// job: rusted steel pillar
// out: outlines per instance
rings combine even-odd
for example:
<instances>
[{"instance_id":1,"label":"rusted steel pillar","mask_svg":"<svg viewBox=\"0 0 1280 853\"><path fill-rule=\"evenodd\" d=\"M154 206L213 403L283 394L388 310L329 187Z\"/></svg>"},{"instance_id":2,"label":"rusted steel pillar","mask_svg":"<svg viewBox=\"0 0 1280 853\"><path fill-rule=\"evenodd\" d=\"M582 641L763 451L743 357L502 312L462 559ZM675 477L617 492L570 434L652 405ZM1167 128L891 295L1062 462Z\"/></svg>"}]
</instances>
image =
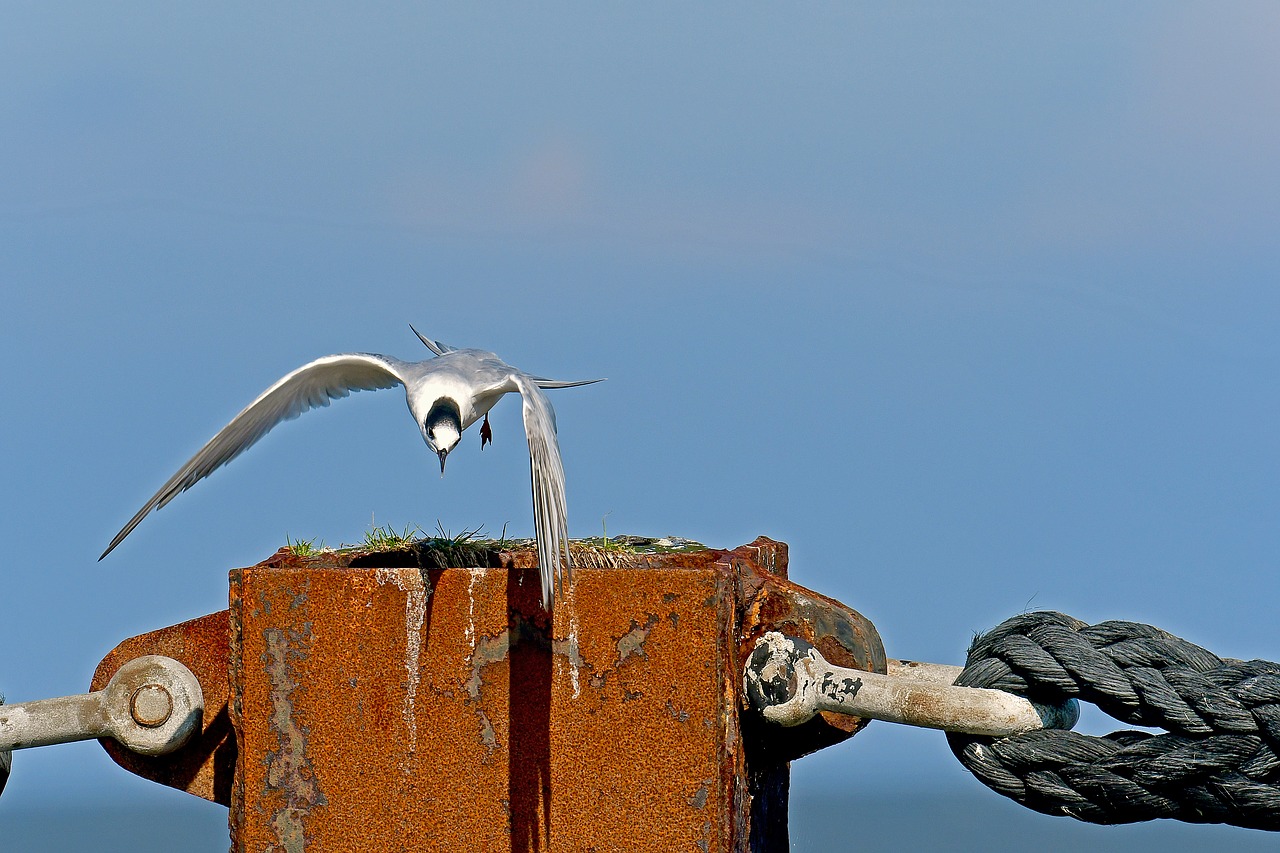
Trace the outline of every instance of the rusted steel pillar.
<instances>
[{"instance_id":1,"label":"rusted steel pillar","mask_svg":"<svg viewBox=\"0 0 1280 853\"><path fill-rule=\"evenodd\" d=\"M136 653L164 653L186 663L207 687L203 733L174 755L148 760L107 744L113 758L135 772L229 805L233 851L546 850L785 851L788 761L853 734L861 722L834 714L787 731L768 726L742 709L743 652L766 630L777 629L813 642L835 663L884 672L884 653L873 627L850 609L785 581L786 546L763 538L736 550L647 555L584 551L552 620L541 608L533 555L526 551L491 551L468 556L485 568L433 568L442 557L413 548L373 555L332 555L299 560L283 550L266 563L230 572L230 611L126 641L100 665L95 684Z\"/></svg>"}]
</instances>

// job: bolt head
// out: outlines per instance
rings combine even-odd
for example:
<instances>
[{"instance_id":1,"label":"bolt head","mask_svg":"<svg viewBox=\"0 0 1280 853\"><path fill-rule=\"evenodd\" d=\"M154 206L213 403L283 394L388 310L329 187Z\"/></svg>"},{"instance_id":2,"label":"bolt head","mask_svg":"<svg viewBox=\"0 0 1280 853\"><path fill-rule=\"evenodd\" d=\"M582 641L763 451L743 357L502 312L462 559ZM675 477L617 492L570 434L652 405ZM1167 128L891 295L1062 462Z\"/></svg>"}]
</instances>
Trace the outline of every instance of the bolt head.
<instances>
[{"instance_id":1,"label":"bolt head","mask_svg":"<svg viewBox=\"0 0 1280 853\"><path fill-rule=\"evenodd\" d=\"M167 689L160 685L148 684L139 688L133 693L130 704L131 714L135 722L144 727L155 728L164 724L172 714L173 700Z\"/></svg>"}]
</instances>

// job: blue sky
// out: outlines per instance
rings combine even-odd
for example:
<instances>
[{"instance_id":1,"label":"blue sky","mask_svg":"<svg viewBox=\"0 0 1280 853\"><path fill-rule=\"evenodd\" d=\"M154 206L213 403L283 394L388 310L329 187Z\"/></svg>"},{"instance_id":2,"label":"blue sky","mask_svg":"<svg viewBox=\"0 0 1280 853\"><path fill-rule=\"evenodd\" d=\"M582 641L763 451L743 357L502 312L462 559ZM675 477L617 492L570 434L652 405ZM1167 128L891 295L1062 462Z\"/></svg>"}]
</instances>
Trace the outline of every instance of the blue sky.
<instances>
[{"instance_id":1,"label":"blue sky","mask_svg":"<svg viewBox=\"0 0 1280 853\"><path fill-rule=\"evenodd\" d=\"M388 4L376 13L335 4L176 6L10 2L0 19L0 351L9 365L0 470L8 600L0 687L13 702L83 691L98 660L122 638L226 607L226 570L263 559L290 536L350 543L376 524L531 530L518 405L494 410L495 446L482 455L466 441L440 480L396 393L361 394L289 424L145 523L102 565L94 561L119 526L217 428L281 374L322 354L355 350L421 357L407 322L452 344L488 348L537 373L610 382L556 393L573 533L678 534L728 548L765 533L791 543L793 579L855 607L877 623L890 655L959 663L970 635L1028 607L1152 622L1228 656L1276 658L1277 463L1280 176L1280 11L1270 3L1031 4L585 5ZM796 792L967 791L973 786L936 735L880 726L794 767ZM21 752L0 814L75 802L164 805L172 795L125 775L93 744Z\"/></svg>"}]
</instances>

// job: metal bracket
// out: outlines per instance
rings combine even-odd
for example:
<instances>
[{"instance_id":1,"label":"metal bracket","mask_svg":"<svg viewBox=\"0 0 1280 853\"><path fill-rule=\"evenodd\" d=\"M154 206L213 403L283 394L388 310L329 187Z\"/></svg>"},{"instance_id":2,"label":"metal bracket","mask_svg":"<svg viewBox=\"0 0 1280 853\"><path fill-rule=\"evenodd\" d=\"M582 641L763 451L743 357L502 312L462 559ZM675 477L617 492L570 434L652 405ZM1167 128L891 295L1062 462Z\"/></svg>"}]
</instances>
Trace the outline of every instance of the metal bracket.
<instances>
[{"instance_id":1,"label":"metal bracket","mask_svg":"<svg viewBox=\"0 0 1280 853\"><path fill-rule=\"evenodd\" d=\"M751 704L767 721L784 726L801 725L822 711L997 738L1044 728L1071 729L1079 718L1079 704L1074 698L1058 706L1045 706L1000 690L951 686L963 668L891 661L888 675L833 666L809 643L771 631L759 638L744 668L744 689Z\"/></svg>"},{"instance_id":2,"label":"metal bracket","mask_svg":"<svg viewBox=\"0 0 1280 853\"><path fill-rule=\"evenodd\" d=\"M0 706L0 769L9 750L98 738L111 737L132 751L146 755L161 755L174 751L185 743L201 722L204 702L199 682L187 667L173 659L157 655L144 655L122 665L104 689L92 693Z\"/></svg>"}]
</instances>

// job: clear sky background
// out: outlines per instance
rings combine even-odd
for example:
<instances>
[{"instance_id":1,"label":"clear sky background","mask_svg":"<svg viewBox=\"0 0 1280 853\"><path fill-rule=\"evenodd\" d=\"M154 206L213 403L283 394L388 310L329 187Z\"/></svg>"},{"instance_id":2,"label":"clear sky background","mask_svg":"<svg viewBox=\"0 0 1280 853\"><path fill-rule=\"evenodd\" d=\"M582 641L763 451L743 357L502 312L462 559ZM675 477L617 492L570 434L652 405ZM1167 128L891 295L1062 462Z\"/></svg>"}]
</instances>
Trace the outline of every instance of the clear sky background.
<instances>
[{"instance_id":1,"label":"clear sky background","mask_svg":"<svg viewBox=\"0 0 1280 853\"><path fill-rule=\"evenodd\" d=\"M1272 3L882 4L382 4L376 12L341 4L8 2L0 12L0 347L7 369L0 415L0 528L5 546L0 686L12 702L84 691L99 659L123 638L227 607L226 570L259 561L291 537L356 542L371 523L531 533L526 454L516 402L494 409L492 450L469 433L441 480L396 391L360 394L290 423L139 527L104 563L94 561L116 530L191 453L278 376L320 355L350 350L424 357L406 323L454 345L484 347L533 372L564 378L609 376L603 385L556 392L573 536L671 533L730 548L764 533L791 544L792 579L857 608L877 624L891 656L960 663L971 635L1027 608L1151 622L1227 656L1280 659L1276 632L1280 277L1280 7ZM939 734L874 725L854 740L794 765L794 814L845 818L867 803L926 796L978 805L939 813L938 839L958 839L964 820L990 805L997 826L1017 818L957 765ZM184 849L225 850L225 811L125 774L94 743L20 752L0 806L0 825L87 806L189 814ZM1066 832L1094 847L1192 849L1268 841L1261 833L1167 825L1108 831L1032 815L1031 831ZM822 849L863 836L841 828L795 831L798 849ZM875 807L855 819L892 837L900 816Z\"/></svg>"}]
</instances>

